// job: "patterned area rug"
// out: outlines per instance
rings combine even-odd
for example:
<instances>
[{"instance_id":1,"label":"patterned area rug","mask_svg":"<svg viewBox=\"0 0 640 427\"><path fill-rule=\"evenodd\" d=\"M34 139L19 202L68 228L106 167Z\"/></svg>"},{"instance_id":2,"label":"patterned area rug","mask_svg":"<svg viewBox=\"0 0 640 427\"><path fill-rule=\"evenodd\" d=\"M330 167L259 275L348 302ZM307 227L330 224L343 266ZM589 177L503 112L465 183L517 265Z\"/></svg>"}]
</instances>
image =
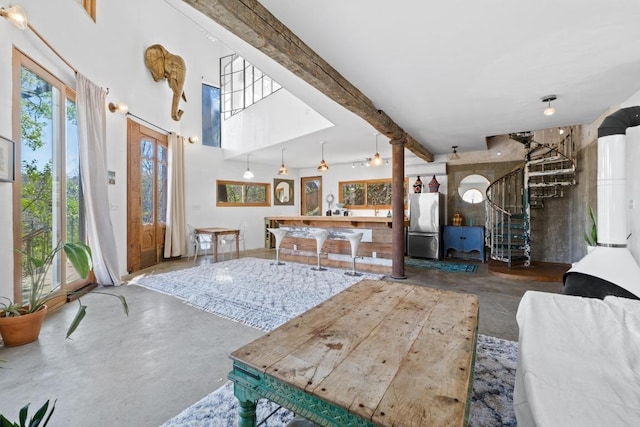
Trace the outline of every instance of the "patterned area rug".
<instances>
[{"instance_id":1,"label":"patterned area rug","mask_svg":"<svg viewBox=\"0 0 640 427\"><path fill-rule=\"evenodd\" d=\"M363 279L379 280L384 276L365 273L361 276L353 277L344 274L346 270L331 268L320 272L311 270L310 265L288 262L283 265L271 265L272 260L253 258L243 258L229 261L203 265L162 274L141 276L128 283L134 284L180 298L191 305L206 311L265 331L269 331L324 301L334 295Z\"/></svg>"},{"instance_id":2,"label":"patterned area rug","mask_svg":"<svg viewBox=\"0 0 640 427\"><path fill-rule=\"evenodd\" d=\"M516 426L516 422L512 402L517 356L517 343L479 334L478 341L474 383L469 425L471 427ZM160 427L234 427L238 425L239 404L233 393L233 385L229 380L222 387L210 394L165 423ZM263 427L284 427L294 417L291 412L265 399L260 399L257 406L257 420Z\"/></svg>"},{"instance_id":3,"label":"patterned area rug","mask_svg":"<svg viewBox=\"0 0 640 427\"><path fill-rule=\"evenodd\" d=\"M434 269L449 272L458 272L475 273L477 270L477 265L472 264L456 263L444 261L429 260L423 259L409 258L405 258L405 265L414 267Z\"/></svg>"},{"instance_id":4,"label":"patterned area rug","mask_svg":"<svg viewBox=\"0 0 640 427\"><path fill-rule=\"evenodd\" d=\"M364 278L369 279L379 279L383 277L369 274L354 278L344 274L345 270L332 269L322 272L311 271L308 265L288 262L283 266L272 266L270 260L250 258L199 266L174 272L138 277L131 283L177 297L195 307L267 331L271 330ZM513 388L517 357L517 343L487 336L479 335L478 341L470 424L475 427L516 426L512 403ZM231 382L226 384L162 425L162 427L231 427L237 425L238 403L233 395ZM292 417L291 413L266 400L261 400L258 406L258 419L262 420L276 411L262 426L285 426Z\"/></svg>"}]
</instances>

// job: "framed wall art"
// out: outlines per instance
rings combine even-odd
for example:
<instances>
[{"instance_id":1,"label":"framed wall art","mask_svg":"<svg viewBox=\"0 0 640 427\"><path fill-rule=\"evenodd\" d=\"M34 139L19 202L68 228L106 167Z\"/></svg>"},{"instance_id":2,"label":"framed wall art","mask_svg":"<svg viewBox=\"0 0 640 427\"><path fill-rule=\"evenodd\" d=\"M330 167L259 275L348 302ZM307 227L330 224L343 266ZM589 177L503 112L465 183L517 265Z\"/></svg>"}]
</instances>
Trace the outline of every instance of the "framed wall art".
<instances>
[{"instance_id":1,"label":"framed wall art","mask_svg":"<svg viewBox=\"0 0 640 427\"><path fill-rule=\"evenodd\" d=\"M15 143L11 140L4 137L0 136L0 181L9 182L15 182Z\"/></svg>"}]
</instances>

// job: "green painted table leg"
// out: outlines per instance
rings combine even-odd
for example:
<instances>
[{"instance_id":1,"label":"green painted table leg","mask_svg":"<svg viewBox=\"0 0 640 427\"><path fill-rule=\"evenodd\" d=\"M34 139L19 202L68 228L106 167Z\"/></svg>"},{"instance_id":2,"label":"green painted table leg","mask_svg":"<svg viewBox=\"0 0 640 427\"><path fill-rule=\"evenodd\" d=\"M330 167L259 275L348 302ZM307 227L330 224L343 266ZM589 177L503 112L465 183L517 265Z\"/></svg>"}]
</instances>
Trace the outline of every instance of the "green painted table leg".
<instances>
[{"instance_id":1,"label":"green painted table leg","mask_svg":"<svg viewBox=\"0 0 640 427\"><path fill-rule=\"evenodd\" d=\"M256 427L256 405L255 401L240 401L240 409L239 413L240 417L239 422L239 427Z\"/></svg>"}]
</instances>

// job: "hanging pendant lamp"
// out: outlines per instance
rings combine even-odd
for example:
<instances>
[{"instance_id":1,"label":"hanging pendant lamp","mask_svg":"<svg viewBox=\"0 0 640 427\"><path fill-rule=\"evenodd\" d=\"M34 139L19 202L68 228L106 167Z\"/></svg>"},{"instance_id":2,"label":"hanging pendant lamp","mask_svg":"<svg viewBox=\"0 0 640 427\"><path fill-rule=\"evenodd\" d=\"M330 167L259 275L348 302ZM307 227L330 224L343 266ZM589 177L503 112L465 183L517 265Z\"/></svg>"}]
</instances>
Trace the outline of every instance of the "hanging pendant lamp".
<instances>
[{"instance_id":1,"label":"hanging pendant lamp","mask_svg":"<svg viewBox=\"0 0 640 427\"><path fill-rule=\"evenodd\" d=\"M323 141L321 142L322 152L322 159L319 166L318 165L317 171L323 172L328 170L329 168L327 164L324 159L324 147L325 141Z\"/></svg>"},{"instance_id":2,"label":"hanging pendant lamp","mask_svg":"<svg viewBox=\"0 0 640 427\"><path fill-rule=\"evenodd\" d=\"M284 160L284 152L285 148L282 148L281 159L281 167L279 168L278 175L286 175L288 174L288 170L285 165Z\"/></svg>"},{"instance_id":3,"label":"hanging pendant lamp","mask_svg":"<svg viewBox=\"0 0 640 427\"><path fill-rule=\"evenodd\" d=\"M383 161L378 151L378 137L379 133L374 133L375 139L375 143L376 151L370 163L374 166L378 166L382 165Z\"/></svg>"},{"instance_id":4,"label":"hanging pendant lamp","mask_svg":"<svg viewBox=\"0 0 640 427\"><path fill-rule=\"evenodd\" d=\"M247 168L243 175L243 178L249 180L254 178L254 174L253 173L250 169L249 164L249 154L247 154Z\"/></svg>"},{"instance_id":5,"label":"hanging pendant lamp","mask_svg":"<svg viewBox=\"0 0 640 427\"><path fill-rule=\"evenodd\" d=\"M555 114L556 111L554 107L551 106L551 101L553 101L557 99L558 98L554 95L550 95L543 98L542 101L543 102L547 103L547 108L544 109L543 113L545 116L549 116Z\"/></svg>"}]
</instances>

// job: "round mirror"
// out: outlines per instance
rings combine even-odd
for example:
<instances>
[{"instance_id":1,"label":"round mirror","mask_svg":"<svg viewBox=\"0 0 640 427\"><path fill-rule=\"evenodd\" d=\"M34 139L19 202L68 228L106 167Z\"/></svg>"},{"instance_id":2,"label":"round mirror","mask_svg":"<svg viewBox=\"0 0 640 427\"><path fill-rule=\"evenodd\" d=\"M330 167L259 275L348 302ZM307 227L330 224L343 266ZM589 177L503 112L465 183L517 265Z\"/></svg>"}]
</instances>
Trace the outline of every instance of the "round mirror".
<instances>
[{"instance_id":1,"label":"round mirror","mask_svg":"<svg viewBox=\"0 0 640 427\"><path fill-rule=\"evenodd\" d=\"M461 198L467 203L476 204L485 200L486 196L486 190L491 182L485 177L478 174L473 174L467 176L460 181L458 188L458 192Z\"/></svg>"},{"instance_id":2,"label":"round mirror","mask_svg":"<svg viewBox=\"0 0 640 427\"><path fill-rule=\"evenodd\" d=\"M277 185L275 189L275 193L280 203L285 203L289 202L291 196L290 192L291 192L290 184L287 182L282 181L277 184Z\"/></svg>"}]
</instances>

